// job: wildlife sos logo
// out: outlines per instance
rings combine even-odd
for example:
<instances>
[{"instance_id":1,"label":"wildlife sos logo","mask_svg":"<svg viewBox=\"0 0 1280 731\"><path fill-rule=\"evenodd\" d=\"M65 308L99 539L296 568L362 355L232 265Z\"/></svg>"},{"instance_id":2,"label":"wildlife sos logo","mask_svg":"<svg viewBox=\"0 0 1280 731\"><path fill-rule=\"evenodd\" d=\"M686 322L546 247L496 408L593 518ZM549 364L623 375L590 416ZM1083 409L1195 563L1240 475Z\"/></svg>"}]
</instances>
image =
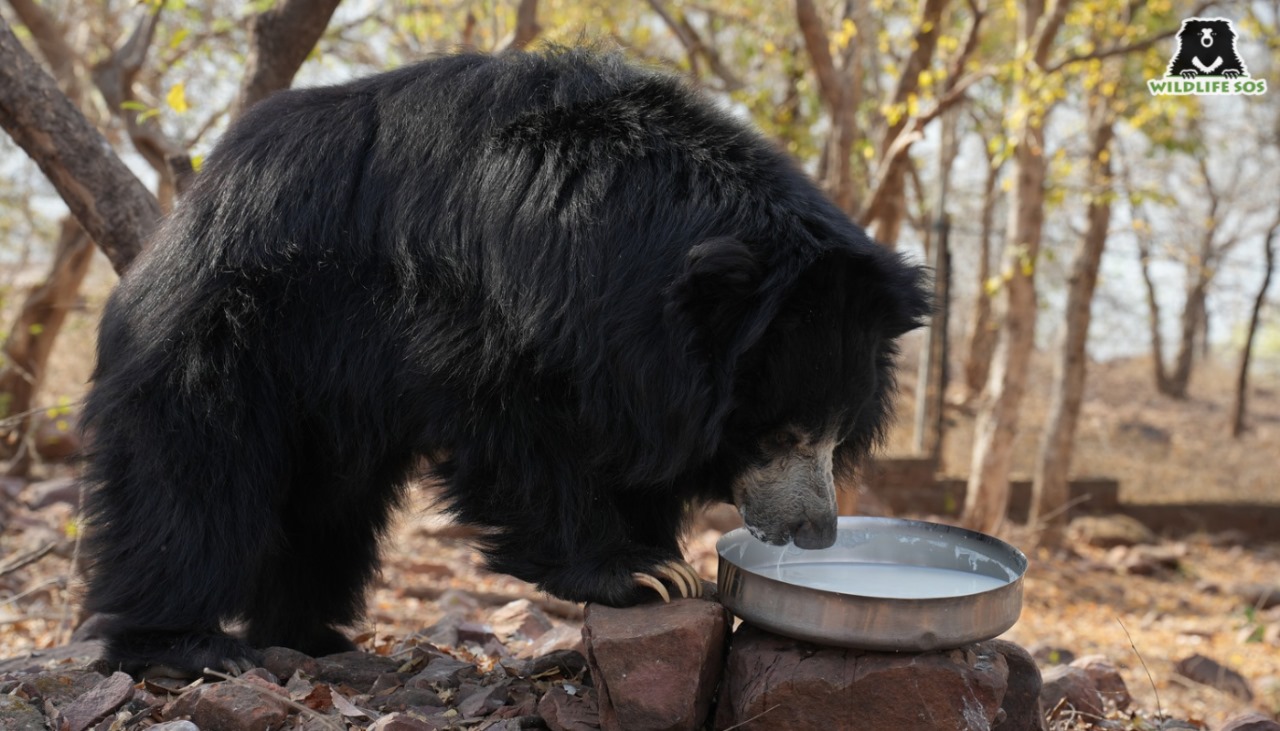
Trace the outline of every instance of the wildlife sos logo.
<instances>
[{"instance_id":1,"label":"wildlife sos logo","mask_svg":"<svg viewBox=\"0 0 1280 731\"><path fill-rule=\"evenodd\" d=\"M1266 92L1266 79L1252 79L1236 47L1237 34L1231 21L1223 18L1190 18L1183 21L1177 36L1177 48L1162 78L1148 80L1149 91L1154 95L1258 95Z\"/></svg>"}]
</instances>

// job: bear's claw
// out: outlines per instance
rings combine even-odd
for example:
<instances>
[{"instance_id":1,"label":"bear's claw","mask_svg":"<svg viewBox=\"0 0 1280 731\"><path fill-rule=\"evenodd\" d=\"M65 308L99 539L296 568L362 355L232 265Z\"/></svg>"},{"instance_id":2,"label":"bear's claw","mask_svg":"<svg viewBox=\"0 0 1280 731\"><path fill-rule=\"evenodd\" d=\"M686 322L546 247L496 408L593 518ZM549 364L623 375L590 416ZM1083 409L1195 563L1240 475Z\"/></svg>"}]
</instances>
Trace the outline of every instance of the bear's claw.
<instances>
[{"instance_id":1,"label":"bear's claw","mask_svg":"<svg viewBox=\"0 0 1280 731\"><path fill-rule=\"evenodd\" d=\"M664 578L679 591L681 597L703 597L703 586L702 581L694 568L683 560L676 560L662 563L655 567L654 574L638 572L632 575L637 585L653 589L663 598L664 602L670 602L671 596L663 582Z\"/></svg>"}]
</instances>

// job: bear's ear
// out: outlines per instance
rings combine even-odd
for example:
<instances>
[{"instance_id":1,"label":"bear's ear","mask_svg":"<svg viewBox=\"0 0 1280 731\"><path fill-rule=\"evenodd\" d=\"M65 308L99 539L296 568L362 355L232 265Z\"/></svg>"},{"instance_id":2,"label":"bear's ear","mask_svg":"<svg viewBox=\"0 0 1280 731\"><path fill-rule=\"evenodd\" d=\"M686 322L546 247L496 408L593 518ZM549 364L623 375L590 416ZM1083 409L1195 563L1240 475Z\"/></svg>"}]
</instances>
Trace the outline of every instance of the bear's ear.
<instances>
[{"instance_id":1,"label":"bear's ear","mask_svg":"<svg viewBox=\"0 0 1280 731\"><path fill-rule=\"evenodd\" d=\"M685 256L684 268L668 292L668 316L690 323L706 347L716 354L723 354L737 333L761 284L763 271L753 252L743 243L732 237L716 237L704 241L692 247Z\"/></svg>"}]
</instances>

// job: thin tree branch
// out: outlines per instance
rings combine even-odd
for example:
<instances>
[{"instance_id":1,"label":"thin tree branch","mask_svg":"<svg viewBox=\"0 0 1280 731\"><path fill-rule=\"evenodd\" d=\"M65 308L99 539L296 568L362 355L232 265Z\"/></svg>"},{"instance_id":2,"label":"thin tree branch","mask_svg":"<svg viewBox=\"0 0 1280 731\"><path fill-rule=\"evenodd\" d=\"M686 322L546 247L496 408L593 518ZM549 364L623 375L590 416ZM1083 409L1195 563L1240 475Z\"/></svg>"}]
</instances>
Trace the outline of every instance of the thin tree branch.
<instances>
[{"instance_id":1,"label":"thin tree branch","mask_svg":"<svg viewBox=\"0 0 1280 731\"><path fill-rule=\"evenodd\" d=\"M272 93L289 87L294 77L323 34L333 14L341 0L280 0L270 9L256 16L252 21L251 34L252 45L248 55L247 68L231 118L236 119L251 106Z\"/></svg>"},{"instance_id":2,"label":"thin tree branch","mask_svg":"<svg viewBox=\"0 0 1280 731\"><path fill-rule=\"evenodd\" d=\"M520 0L516 15L517 19L514 35L509 45L503 50L523 50L540 35L542 28L537 21L537 10L538 0Z\"/></svg>"},{"instance_id":3,"label":"thin tree branch","mask_svg":"<svg viewBox=\"0 0 1280 731\"><path fill-rule=\"evenodd\" d=\"M84 228L107 255L117 272L123 272L139 251L161 216L157 200L111 150L108 142L59 89L47 72L27 53L4 20L0 18L0 125L36 162Z\"/></svg>"},{"instance_id":4,"label":"thin tree branch","mask_svg":"<svg viewBox=\"0 0 1280 731\"><path fill-rule=\"evenodd\" d=\"M825 24L812 0L796 0L797 21L815 72L818 82L819 91L826 105L832 109L838 108L842 97L841 86L831 53Z\"/></svg>"}]
</instances>

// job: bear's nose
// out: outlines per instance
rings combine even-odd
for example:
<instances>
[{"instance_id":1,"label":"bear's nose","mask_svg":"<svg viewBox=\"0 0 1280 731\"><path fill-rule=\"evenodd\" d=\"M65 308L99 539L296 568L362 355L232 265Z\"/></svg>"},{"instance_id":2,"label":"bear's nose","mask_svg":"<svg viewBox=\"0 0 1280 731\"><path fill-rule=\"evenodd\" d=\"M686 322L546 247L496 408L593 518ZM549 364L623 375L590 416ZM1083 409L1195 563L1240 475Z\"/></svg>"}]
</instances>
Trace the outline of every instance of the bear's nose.
<instances>
[{"instance_id":1,"label":"bear's nose","mask_svg":"<svg viewBox=\"0 0 1280 731\"><path fill-rule=\"evenodd\" d=\"M805 549L821 549L829 547L834 544L836 537L836 521L833 517L816 520L805 520L792 527L793 540L796 546Z\"/></svg>"}]
</instances>

